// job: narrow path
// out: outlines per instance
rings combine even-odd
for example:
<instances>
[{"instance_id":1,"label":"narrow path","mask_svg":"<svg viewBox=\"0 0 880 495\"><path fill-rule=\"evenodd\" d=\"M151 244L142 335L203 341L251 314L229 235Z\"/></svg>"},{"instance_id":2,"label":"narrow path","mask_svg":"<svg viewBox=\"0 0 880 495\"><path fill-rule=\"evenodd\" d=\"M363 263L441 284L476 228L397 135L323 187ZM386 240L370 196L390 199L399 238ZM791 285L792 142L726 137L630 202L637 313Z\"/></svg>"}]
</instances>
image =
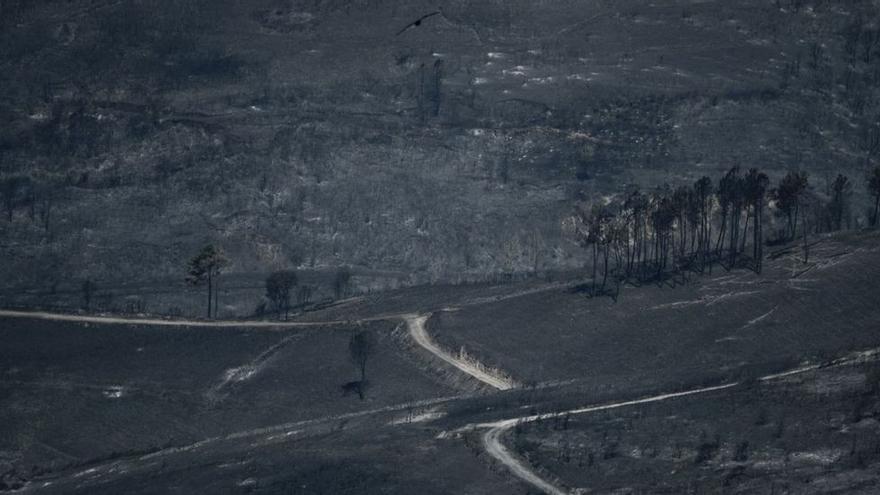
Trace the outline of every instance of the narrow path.
<instances>
[{"instance_id":1,"label":"narrow path","mask_svg":"<svg viewBox=\"0 0 880 495\"><path fill-rule=\"evenodd\" d=\"M565 495L569 492L540 477L532 468L522 461L504 445L501 439L506 432L518 424L527 423L569 415L581 414L667 400L680 397L705 393L735 387L740 383L732 383L719 386L696 389L682 392L665 394L646 398L596 406L592 406L555 413L540 414L503 420L490 423L483 423L471 426L477 428L489 428L483 437L483 443L487 453L505 466L517 477L536 488L550 495Z\"/></svg>"},{"instance_id":2,"label":"narrow path","mask_svg":"<svg viewBox=\"0 0 880 495\"><path fill-rule=\"evenodd\" d=\"M101 324L119 324L182 327L214 327L227 328L232 327L285 328L312 327L338 325L348 325L354 323L383 320L398 317L400 315L380 316L358 320L335 320L315 322L293 321L272 321L260 320L256 321L238 320L199 320L109 316L87 315L80 315L34 311L0 310L0 317L40 319L44 320L77 322Z\"/></svg>"},{"instance_id":3,"label":"narrow path","mask_svg":"<svg viewBox=\"0 0 880 495\"><path fill-rule=\"evenodd\" d=\"M534 487L550 495L563 495L569 492L544 479L503 444L502 437L509 430L519 424L567 416L620 408L703 394L741 386L741 381L715 386L698 388L680 392L662 394L639 399L585 407L559 412L532 415L486 423L472 424L456 430L458 432L479 428L488 430L483 437L483 444L488 454L503 464L517 477ZM818 370L825 367L833 367L847 365L874 359L880 354L880 348L857 352L823 365L809 365L761 377L759 381L766 382Z\"/></svg>"},{"instance_id":4,"label":"narrow path","mask_svg":"<svg viewBox=\"0 0 880 495\"><path fill-rule=\"evenodd\" d=\"M102 324L119 324L165 326L172 327L261 328L276 329L350 325L354 324L406 318L412 315L404 313L391 313L344 320L337 319L320 321L280 321L258 320L212 320L157 318L129 316L83 315L42 311L27 311L0 309L0 317L22 318ZM448 309L453 309L491 303L550 290L568 287L574 284L569 282L548 284L507 294L476 298ZM359 298L352 298L342 302L339 306L353 302Z\"/></svg>"},{"instance_id":5,"label":"narrow path","mask_svg":"<svg viewBox=\"0 0 880 495\"><path fill-rule=\"evenodd\" d=\"M293 342L302 338L305 333L291 333L259 354L258 356L247 363L240 366L227 369L217 382L204 395L210 404L215 404L223 400L227 396L226 390L229 386L241 383L250 379L262 370L269 361L277 356L280 351Z\"/></svg>"},{"instance_id":6,"label":"narrow path","mask_svg":"<svg viewBox=\"0 0 880 495\"><path fill-rule=\"evenodd\" d=\"M360 323L398 319L406 320L410 335L417 344L447 363L482 382L499 390L506 390L517 387L513 381L490 371L483 366L464 360L445 351L432 340L425 328L425 323L430 315L394 314L377 316L354 320L302 321L189 320L185 319L170 319L112 316L80 315L34 311L0 310L0 317L21 318L101 324L147 325L171 327L232 328L265 328L270 329L307 328L333 326L345 326ZM525 294L509 295L509 297L517 297Z\"/></svg>"},{"instance_id":7,"label":"narrow path","mask_svg":"<svg viewBox=\"0 0 880 495\"><path fill-rule=\"evenodd\" d=\"M453 305L448 308L453 310L468 307L499 302L524 296L537 294L558 289L572 288L584 282L582 281L568 282L561 282L549 283L500 295L478 297L457 305Z\"/></svg>"},{"instance_id":8,"label":"narrow path","mask_svg":"<svg viewBox=\"0 0 880 495\"><path fill-rule=\"evenodd\" d=\"M499 390L506 390L515 388L515 383L508 379L497 375L474 363L466 361L448 353L435 343L426 331L425 324L430 315L404 315L403 317L407 324L410 335L416 343L445 362L465 373L490 386Z\"/></svg>"},{"instance_id":9,"label":"narrow path","mask_svg":"<svg viewBox=\"0 0 880 495\"><path fill-rule=\"evenodd\" d=\"M560 488L543 479L539 476L528 466L512 454L503 444L501 437L507 430L507 428L491 428L483 435L483 445L489 455L499 461L505 466L517 477L544 492L551 495L565 495L568 493Z\"/></svg>"}]
</instances>

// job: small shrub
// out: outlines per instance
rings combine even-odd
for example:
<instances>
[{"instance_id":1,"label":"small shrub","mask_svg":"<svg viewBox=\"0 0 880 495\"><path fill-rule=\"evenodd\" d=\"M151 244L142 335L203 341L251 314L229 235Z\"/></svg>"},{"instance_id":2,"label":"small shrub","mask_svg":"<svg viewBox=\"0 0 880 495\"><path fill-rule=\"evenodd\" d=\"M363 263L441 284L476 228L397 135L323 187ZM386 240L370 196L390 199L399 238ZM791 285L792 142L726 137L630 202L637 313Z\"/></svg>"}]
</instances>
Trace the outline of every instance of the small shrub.
<instances>
[{"instance_id":1,"label":"small shrub","mask_svg":"<svg viewBox=\"0 0 880 495\"><path fill-rule=\"evenodd\" d=\"M733 457L734 461L743 462L748 460L748 456L749 442L747 441L741 441L737 446L734 453Z\"/></svg>"},{"instance_id":2,"label":"small shrub","mask_svg":"<svg viewBox=\"0 0 880 495\"><path fill-rule=\"evenodd\" d=\"M602 455L602 459L605 460L611 459L616 457L619 455L617 447L618 447L617 442L608 442L604 447Z\"/></svg>"},{"instance_id":3,"label":"small shrub","mask_svg":"<svg viewBox=\"0 0 880 495\"><path fill-rule=\"evenodd\" d=\"M777 423L773 433L773 437L777 439L782 438L785 431L785 418L781 416Z\"/></svg>"},{"instance_id":4,"label":"small shrub","mask_svg":"<svg viewBox=\"0 0 880 495\"><path fill-rule=\"evenodd\" d=\"M711 441L706 439L706 435L703 431L701 434L701 442L697 450L697 454L695 460L695 464L701 465L713 459L717 453L720 447L720 439L717 434Z\"/></svg>"},{"instance_id":5,"label":"small shrub","mask_svg":"<svg viewBox=\"0 0 880 495\"><path fill-rule=\"evenodd\" d=\"M754 423L757 426L763 426L767 424L767 413L765 409L761 408L759 410Z\"/></svg>"}]
</instances>

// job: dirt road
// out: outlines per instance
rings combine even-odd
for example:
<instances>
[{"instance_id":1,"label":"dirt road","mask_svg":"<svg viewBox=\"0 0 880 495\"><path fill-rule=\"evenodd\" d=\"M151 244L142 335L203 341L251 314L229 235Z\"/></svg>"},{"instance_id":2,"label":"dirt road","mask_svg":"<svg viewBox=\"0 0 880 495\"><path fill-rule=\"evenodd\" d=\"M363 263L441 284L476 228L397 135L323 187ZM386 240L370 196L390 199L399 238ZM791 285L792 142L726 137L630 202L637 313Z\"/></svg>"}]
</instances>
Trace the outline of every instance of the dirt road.
<instances>
[{"instance_id":1,"label":"dirt road","mask_svg":"<svg viewBox=\"0 0 880 495\"><path fill-rule=\"evenodd\" d=\"M462 431L477 428L488 428L483 437L483 444L489 454L508 468L513 474L534 487L551 495L560 495L568 492L544 479L505 447L501 440L505 432L519 424L555 418L620 408L703 394L741 386L741 381L715 386L698 388L679 392L667 393L638 399L585 407L552 413L530 415L493 422L469 425L457 430ZM843 358L827 363L824 367L852 364L876 358L880 353L880 348L853 353ZM818 365L808 365L761 377L759 381L768 381L780 379L817 370L824 366Z\"/></svg>"},{"instance_id":2,"label":"dirt road","mask_svg":"<svg viewBox=\"0 0 880 495\"><path fill-rule=\"evenodd\" d=\"M465 373L490 386L499 390L507 390L516 387L514 382L488 370L477 363L466 361L447 352L434 342L426 331L425 324L430 315L404 315L404 319L407 324L410 335L416 343L445 362Z\"/></svg>"},{"instance_id":3,"label":"dirt road","mask_svg":"<svg viewBox=\"0 0 880 495\"><path fill-rule=\"evenodd\" d=\"M151 325L156 326L185 327L211 327L228 328L232 327L285 328L310 327L351 324L358 321L342 321L338 320L318 322L278 321L214 320L163 319L159 318L81 315L32 311L0 310L0 317L41 319L45 320L105 324ZM385 317L376 317L375 320L388 319Z\"/></svg>"},{"instance_id":4,"label":"dirt road","mask_svg":"<svg viewBox=\"0 0 880 495\"><path fill-rule=\"evenodd\" d=\"M499 461L504 465L516 476L542 491L551 495L565 495L568 493L560 488L543 479L539 476L528 466L512 454L503 444L501 437L507 430L507 428L491 428L483 435L483 445L489 455Z\"/></svg>"}]
</instances>

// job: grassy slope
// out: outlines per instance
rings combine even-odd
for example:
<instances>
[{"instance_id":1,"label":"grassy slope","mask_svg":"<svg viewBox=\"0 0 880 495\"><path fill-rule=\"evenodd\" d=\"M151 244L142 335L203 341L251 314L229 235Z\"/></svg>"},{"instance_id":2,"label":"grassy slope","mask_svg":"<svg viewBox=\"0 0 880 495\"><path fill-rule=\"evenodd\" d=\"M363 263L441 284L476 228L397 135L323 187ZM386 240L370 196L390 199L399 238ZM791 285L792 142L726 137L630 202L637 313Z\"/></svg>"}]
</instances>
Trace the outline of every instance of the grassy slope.
<instances>
[{"instance_id":1,"label":"grassy slope","mask_svg":"<svg viewBox=\"0 0 880 495\"><path fill-rule=\"evenodd\" d=\"M876 362L837 369L827 369L781 381L623 410L573 417L565 425L562 420L524 425L511 433L508 441L542 471L571 487L588 487L592 493L630 492L643 493L765 493L776 491L795 493L875 493L880 482L877 474L880 463L880 421L880 396L877 384L879 366Z\"/></svg>"},{"instance_id":2,"label":"grassy slope","mask_svg":"<svg viewBox=\"0 0 880 495\"><path fill-rule=\"evenodd\" d=\"M650 286L623 289L617 304L606 298L589 300L582 295L559 290L436 315L428 324L438 341L455 350L461 346L488 364L506 370L520 380L536 382L572 378L598 383L618 384L662 377L672 383L706 370L735 372L740 368L771 367L811 357L880 345L880 314L877 310L875 284L880 268L876 234L852 234L841 238L827 237L811 248L811 265L804 266L792 259L799 251L769 261L761 277L742 269L727 273L716 267L713 275L692 276L689 284L675 288ZM791 269L799 271L812 268L793 279Z\"/></svg>"},{"instance_id":3,"label":"grassy slope","mask_svg":"<svg viewBox=\"0 0 880 495\"><path fill-rule=\"evenodd\" d=\"M391 323L368 324L380 337L375 356L368 362L368 378L372 384L363 402L352 396L342 397L340 385L358 377L348 357L348 339L354 329L317 329L291 333L246 330L174 329L94 325L89 327L76 324L12 319L3 321L0 379L0 447L18 468L74 463L111 455L193 442L207 437L286 422L376 408L385 405L452 394L452 390L416 367L411 359L403 359L397 345L389 335ZM220 386L228 370L256 363L256 371L250 378ZM276 350L258 361L257 356L276 345ZM121 397L113 397L114 387L122 387Z\"/></svg>"}]
</instances>

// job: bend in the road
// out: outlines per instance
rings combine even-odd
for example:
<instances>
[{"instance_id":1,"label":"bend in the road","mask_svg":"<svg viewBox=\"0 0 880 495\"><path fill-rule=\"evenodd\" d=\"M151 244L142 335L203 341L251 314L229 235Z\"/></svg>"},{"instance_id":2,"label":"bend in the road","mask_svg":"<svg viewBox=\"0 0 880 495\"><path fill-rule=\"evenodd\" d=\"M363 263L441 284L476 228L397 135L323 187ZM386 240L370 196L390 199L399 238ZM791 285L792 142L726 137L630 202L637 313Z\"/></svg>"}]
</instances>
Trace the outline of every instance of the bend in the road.
<instances>
[{"instance_id":1,"label":"bend in the road","mask_svg":"<svg viewBox=\"0 0 880 495\"><path fill-rule=\"evenodd\" d=\"M455 431L464 431L476 428L489 428L483 437L483 442L488 454L503 464L516 476L525 482L551 495L565 494L566 492L544 479L507 449L501 440L503 433L518 424L606 410L669 400L689 396L693 396L741 386L741 381L714 386L697 388L679 392L667 393L644 398L599 405L589 406L553 413L537 414L466 426ZM868 359L874 359L879 353L880 349L871 349L866 351L853 353L843 358L835 360L825 366L817 365L804 366L778 373L762 376L758 380L764 382L776 380L810 372L826 367L834 367L863 362Z\"/></svg>"},{"instance_id":2,"label":"bend in the road","mask_svg":"<svg viewBox=\"0 0 880 495\"><path fill-rule=\"evenodd\" d=\"M489 455L499 461L504 465L516 476L524 481L550 495L567 495L566 491L543 479L532 470L531 467L522 462L504 446L501 436L513 425L489 429L483 436L483 445Z\"/></svg>"},{"instance_id":3,"label":"bend in the road","mask_svg":"<svg viewBox=\"0 0 880 495\"><path fill-rule=\"evenodd\" d=\"M486 384L498 390L507 390L517 387L512 380L489 371L484 367L459 358L442 349L430 336L425 328L425 324L430 315L404 315L403 317L407 324L409 332L414 341L429 352L452 366Z\"/></svg>"}]
</instances>

